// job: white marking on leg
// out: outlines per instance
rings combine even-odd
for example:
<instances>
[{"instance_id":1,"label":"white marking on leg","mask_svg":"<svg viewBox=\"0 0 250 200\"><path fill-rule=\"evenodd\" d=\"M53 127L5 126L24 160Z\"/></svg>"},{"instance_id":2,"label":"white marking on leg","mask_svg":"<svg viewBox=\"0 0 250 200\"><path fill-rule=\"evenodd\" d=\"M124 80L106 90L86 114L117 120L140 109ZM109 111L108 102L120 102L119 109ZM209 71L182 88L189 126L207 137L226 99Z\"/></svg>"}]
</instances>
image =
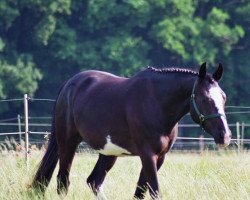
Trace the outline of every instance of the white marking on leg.
<instances>
[{"instance_id":1,"label":"white marking on leg","mask_svg":"<svg viewBox=\"0 0 250 200\"><path fill-rule=\"evenodd\" d=\"M107 200L107 198L105 194L104 193L102 185L101 185L98 190L97 193L97 200Z\"/></svg>"},{"instance_id":2,"label":"white marking on leg","mask_svg":"<svg viewBox=\"0 0 250 200\"><path fill-rule=\"evenodd\" d=\"M98 150L98 152L104 155L113 155L118 156L124 154L130 154L132 153L123 148L113 143L112 144L111 137L109 134L106 138L106 142L107 141L103 148L103 149Z\"/></svg>"}]
</instances>

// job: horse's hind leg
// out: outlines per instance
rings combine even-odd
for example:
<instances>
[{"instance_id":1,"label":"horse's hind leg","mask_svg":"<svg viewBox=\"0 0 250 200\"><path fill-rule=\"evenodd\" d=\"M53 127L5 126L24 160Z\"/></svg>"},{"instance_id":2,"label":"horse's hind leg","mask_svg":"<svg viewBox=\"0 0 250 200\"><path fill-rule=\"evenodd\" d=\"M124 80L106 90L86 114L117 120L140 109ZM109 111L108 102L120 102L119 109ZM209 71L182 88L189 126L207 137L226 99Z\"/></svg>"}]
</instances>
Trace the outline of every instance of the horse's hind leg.
<instances>
[{"instance_id":1,"label":"horse's hind leg","mask_svg":"<svg viewBox=\"0 0 250 200\"><path fill-rule=\"evenodd\" d=\"M100 154L97 162L92 172L88 178L87 180L87 184L90 186L96 196L97 195L104 195L99 193L103 192L99 190L101 190L101 186L104 180L107 173L113 166L117 158L116 156L107 156Z\"/></svg>"},{"instance_id":2,"label":"horse's hind leg","mask_svg":"<svg viewBox=\"0 0 250 200\"><path fill-rule=\"evenodd\" d=\"M59 142L59 170L57 178L57 182L58 184L57 188L58 194L64 193L66 194L67 193L70 182L69 179L69 175L71 167L72 162L75 154L76 149L81 140L79 134L77 133L71 134L73 133L69 134L67 134L71 136L69 137L61 137L58 142Z\"/></svg>"}]
</instances>

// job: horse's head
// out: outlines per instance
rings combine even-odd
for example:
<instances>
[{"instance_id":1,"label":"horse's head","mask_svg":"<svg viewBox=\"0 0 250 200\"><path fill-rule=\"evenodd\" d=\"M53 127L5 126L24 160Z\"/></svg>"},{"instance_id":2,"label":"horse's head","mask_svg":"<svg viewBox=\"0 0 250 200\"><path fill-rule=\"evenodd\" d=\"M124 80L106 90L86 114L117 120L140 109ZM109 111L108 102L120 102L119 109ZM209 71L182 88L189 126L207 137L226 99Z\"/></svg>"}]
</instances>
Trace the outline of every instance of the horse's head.
<instances>
[{"instance_id":1,"label":"horse's head","mask_svg":"<svg viewBox=\"0 0 250 200\"><path fill-rule=\"evenodd\" d=\"M226 96L218 84L218 82L221 78L223 73L223 68L221 63L215 73L211 76L206 73L206 63L203 63L200 68L198 77L194 85L191 97L190 108L190 113L192 118L196 123L200 124L205 131L212 135L216 143L220 147L225 147L230 144L231 136L231 132L228 126L227 120L225 114L224 108L226 100Z\"/></svg>"}]
</instances>

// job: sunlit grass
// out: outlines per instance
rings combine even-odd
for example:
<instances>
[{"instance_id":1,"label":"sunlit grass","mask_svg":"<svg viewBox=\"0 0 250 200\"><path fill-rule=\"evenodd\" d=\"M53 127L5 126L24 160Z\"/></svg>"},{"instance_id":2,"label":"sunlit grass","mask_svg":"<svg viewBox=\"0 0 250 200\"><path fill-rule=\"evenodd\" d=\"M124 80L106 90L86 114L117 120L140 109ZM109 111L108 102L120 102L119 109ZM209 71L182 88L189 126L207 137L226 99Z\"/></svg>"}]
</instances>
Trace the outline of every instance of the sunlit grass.
<instances>
[{"instance_id":1,"label":"sunlit grass","mask_svg":"<svg viewBox=\"0 0 250 200\"><path fill-rule=\"evenodd\" d=\"M168 154L164 164L159 172L159 179L162 199L175 199L180 200L193 199L210 200L216 199L220 200L243 199L250 199L250 153L244 153L240 155L232 153L226 153L218 154L209 152L202 155L194 154ZM23 158L10 154L0 156L0 199L20 199L52 199L58 200L63 198L56 194L56 177L58 169L56 169L53 177L44 197L29 189L28 185L31 181L36 167L42 156L42 152L34 152L31 157L27 168ZM133 199L133 197L141 166L140 161L138 157L125 157L118 158L117 162L108 175L105 181L104 188L105 193L108 199ZM96 199L87 186L86 180L94 166L97 159L97 155L85 153L83 154L77 154L74 160L70 176L71 183L68 195L63 199ZM148 194L146 199L150 199Z\"/></svg>"}]
</instances>

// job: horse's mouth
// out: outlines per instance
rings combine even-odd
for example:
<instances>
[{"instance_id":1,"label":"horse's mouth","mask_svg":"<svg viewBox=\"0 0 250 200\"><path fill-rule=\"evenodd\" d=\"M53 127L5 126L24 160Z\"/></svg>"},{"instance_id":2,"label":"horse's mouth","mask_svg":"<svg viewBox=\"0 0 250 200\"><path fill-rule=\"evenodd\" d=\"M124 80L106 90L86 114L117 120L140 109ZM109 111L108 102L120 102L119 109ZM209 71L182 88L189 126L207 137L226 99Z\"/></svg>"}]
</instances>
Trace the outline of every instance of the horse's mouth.
<instances>
[{"instance_id":1,"label":"horse's mouth","mask_svg":"<svg viewBox=\"0 0 250 200\"><path fill-rule=\"evenodd\" d=\"M227 137L229 138L224 138L224 143L217 143L217 147L221 148L225 148L226 147L230 144L231 138L232 137Z\"/></svg>"},{"instance_id":2,"label":"horse's mouth","mask_svg":"<svg viewBox=\"0 0 250 200\"><path fill-rule=\"evenodd\" d=\"M226 147L230 144L232 135L231 132L230 130L227 134L224 134L224 138L221 138L223 139L216 142L217 146L217 147L221 148L225 148Z\"/></svg>"},{"instance_id":3,"label":"horse's mouth","mask_svg":"<svg viewBox=\"0 0 250 200\"><path fill-rule=\"evenodd\" d=\"M217 147L222 148L224 148L228 146L229 144L230 143L227 143L223 144L217 144Z\"/></svg>"}]
</instances>

